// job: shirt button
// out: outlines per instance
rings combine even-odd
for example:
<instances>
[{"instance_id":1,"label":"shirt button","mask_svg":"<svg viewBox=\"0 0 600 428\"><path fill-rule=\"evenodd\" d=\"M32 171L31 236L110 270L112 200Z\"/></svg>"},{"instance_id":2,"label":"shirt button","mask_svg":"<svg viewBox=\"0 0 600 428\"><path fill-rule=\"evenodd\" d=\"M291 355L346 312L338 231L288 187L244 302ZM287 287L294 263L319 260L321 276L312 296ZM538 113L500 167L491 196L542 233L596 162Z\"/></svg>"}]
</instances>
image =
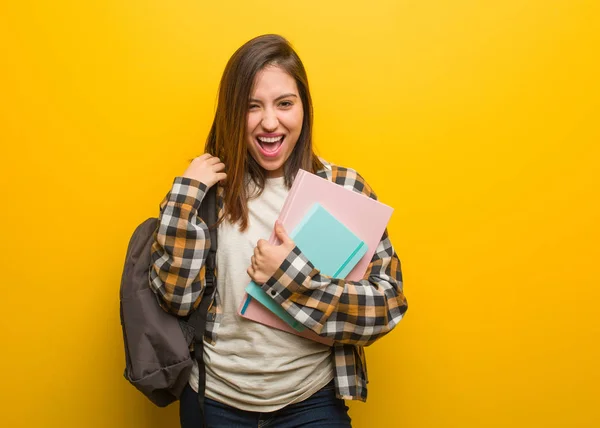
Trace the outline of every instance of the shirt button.
<instances>
[{"instance_id":1,"label":"shirt button","mask_svg":"<svg viewBox=\"0 0 600 428\"><path fill-rule=\"evenodd\" d=\"M277 295L277 292L276 291L272 289L273 290L270 290L271 297L272 295L273 297Z\"/></svg>"}]
</instances>

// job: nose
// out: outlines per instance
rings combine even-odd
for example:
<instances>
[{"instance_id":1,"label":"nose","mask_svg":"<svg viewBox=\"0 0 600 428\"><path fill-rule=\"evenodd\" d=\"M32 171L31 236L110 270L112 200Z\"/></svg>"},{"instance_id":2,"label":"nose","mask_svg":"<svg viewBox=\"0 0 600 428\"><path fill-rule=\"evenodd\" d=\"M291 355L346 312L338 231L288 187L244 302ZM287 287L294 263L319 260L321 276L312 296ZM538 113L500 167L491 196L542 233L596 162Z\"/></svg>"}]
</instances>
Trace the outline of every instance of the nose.
<instances>
[{"instance_id":1,"label":"nose","mask_svg":"<svg viewBox=\"0 0 600 428\"><path fill-rule=\"evenodd\" d=\"M276 113L271 109L265 109L264 112L261 124L264 130L268 132L270 131L274 131L277 129L278 125L278 119Z\"/></svg>"}]
</instances>

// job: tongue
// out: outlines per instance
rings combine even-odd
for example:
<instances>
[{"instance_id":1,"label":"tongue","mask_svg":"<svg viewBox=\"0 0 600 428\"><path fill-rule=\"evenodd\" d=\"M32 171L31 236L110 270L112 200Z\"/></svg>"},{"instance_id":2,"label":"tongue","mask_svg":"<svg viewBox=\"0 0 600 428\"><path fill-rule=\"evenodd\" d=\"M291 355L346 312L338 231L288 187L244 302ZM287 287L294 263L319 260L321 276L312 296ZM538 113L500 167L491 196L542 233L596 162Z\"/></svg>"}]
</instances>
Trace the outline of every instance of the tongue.
<instances>
[{"instance_id":1,"label":"tongue","mask_svg":"<svg viewBox=\"0 0 600 428\"><path fill-rule=\"evenodd\" d=\"M273 152L277 150L281 143L281 141L279 141L272 143L262 142L260 143L264 150L268 152Z\"/></svg>"}]
</instances>

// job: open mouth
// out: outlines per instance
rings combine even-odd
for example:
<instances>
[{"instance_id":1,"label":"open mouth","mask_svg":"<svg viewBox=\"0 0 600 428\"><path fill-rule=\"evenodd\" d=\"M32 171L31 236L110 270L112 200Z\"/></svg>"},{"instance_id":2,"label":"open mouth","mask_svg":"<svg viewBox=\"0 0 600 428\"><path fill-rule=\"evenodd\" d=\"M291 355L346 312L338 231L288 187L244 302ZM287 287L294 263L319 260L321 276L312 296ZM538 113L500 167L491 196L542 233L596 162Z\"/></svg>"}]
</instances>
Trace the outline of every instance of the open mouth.
<instances>
[{"instance_id":1,"label":"open mouth","mask_svg":"<svg viewBox=\"0 0 600 428\"><path fill-rule=\"evenodd\" d=\"M257 137L256 140L259 148L262 154L266 157L274 157L278 155L281 150L285 136L281 135L276 137Z\"/></svg>"}]
</instances>

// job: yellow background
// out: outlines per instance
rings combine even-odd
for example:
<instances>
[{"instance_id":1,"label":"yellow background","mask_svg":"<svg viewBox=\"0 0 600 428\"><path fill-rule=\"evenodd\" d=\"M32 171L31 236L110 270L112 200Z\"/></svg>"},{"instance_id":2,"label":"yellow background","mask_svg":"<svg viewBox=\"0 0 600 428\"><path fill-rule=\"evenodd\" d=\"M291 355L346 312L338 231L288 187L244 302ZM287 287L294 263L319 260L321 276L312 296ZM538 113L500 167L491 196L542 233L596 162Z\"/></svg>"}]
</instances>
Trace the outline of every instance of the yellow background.
<instances>
[{"instance_id":1,"label":"yellow background","mask_svg":"<svg viewBox=\"0 0 600 428\"><path fill-rule=\"evenodd\" d=\"M246 40L263 33L278 32L291 39L307 67L314 97L317 151L328 160L360 170L384 201L396 208L390 227L392 239L403 263L409 307L407 317L393 333L368 349L370 384L369 403L350 405L355 427L600 427L599 264L600 4L597 0L413 1L116 1L41 1L5 0L0 3L1 279L2 311L0 425L4 427L177 427L177 405L164 409L155 408L122 378L124 360L118 310L118 291L125 248L135 225L156 211L174 176L183 172L188 158L199 154L214 112L218 81L229 55Z\"/></svg>"}]
</instances>

